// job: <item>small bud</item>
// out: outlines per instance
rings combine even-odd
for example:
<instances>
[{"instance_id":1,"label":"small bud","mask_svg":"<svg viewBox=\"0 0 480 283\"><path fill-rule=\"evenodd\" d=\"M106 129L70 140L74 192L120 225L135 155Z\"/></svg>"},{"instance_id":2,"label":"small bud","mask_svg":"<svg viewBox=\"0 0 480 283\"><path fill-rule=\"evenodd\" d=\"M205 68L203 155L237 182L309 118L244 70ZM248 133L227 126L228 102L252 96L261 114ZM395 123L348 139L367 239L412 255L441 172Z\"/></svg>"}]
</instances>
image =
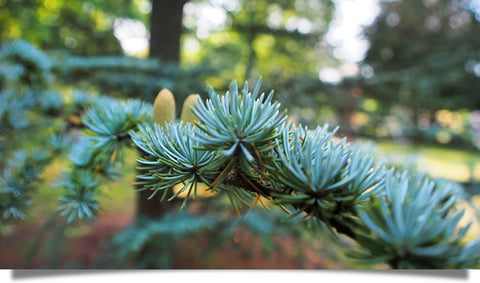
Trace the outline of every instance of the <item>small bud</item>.
<instances>
[{"instance_id":1,"label":"small bud","mask_svg":"<svg viewBox=\"0 0 480 283\"><path fill-rule=\"evenodd\" d=\"M173 122L175 119L175 113L176 109L174 96L170 90L163 88L159 93L156 98L154 102L154 119L155 123L162 125L167 122Z\"/></svg>"},{"instance_id":2,"label":"small bud","mask_svg":"<svg viewBox=\"0 0 480 283\"><path fill-rule=\"evenodd\" d=\"M196 94L190 94L185 100L183 104L183 106L181 114L181 120L185 122L191 122L198 121L198 120L197 116L193 113L192 108L194 106L197 101L201 100L201 99L200 95Z\"/></svg>"}]
</instances>

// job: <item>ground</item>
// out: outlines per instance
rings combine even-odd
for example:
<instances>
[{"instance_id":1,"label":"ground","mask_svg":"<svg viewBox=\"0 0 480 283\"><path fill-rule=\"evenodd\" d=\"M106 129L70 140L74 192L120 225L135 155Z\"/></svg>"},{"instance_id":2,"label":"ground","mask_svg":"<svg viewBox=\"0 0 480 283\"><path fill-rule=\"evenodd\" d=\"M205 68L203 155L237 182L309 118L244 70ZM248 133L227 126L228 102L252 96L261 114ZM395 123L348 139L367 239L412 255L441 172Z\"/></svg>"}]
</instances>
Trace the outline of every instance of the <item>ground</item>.
<instances>
[{"instance_id":1,"label":"ground","mask_svg":"<svg viewBox=\"0 0 480 283\"><path fill-rule=\"evenodd\" d=\"M244 229L237 234L237 241L232 240L221 243L210 252L206 251L208 239L208 233L201 233L195 236L177 240L173 263L174 268L187 269L300 269L335 269L346 268L342 260L336 261L332 254L332 247L319 242L303 241L291 236L277 236L272 239L278 246L270 252L263 250L260 237ZM33 243L31 235L36 235L41 228L37 225L18 225L15 232L5 237L0 237L0 246L2 246L2 255L0 259L0 267L9 269L26 268L96 268L105 255L112 252L106 244L111 237L125 228L131 223L132 217L128 214L108 213L100 216L93 224L77 227L75 233L65 231L66 243L59 251L51 250L51 254L47 254L50 250L48 240L52 235L53 231L47 232L41 246L36 254L30 258L25 257ZM59 257L52 260L55 255Z\"/></svg>"}]
</instances>

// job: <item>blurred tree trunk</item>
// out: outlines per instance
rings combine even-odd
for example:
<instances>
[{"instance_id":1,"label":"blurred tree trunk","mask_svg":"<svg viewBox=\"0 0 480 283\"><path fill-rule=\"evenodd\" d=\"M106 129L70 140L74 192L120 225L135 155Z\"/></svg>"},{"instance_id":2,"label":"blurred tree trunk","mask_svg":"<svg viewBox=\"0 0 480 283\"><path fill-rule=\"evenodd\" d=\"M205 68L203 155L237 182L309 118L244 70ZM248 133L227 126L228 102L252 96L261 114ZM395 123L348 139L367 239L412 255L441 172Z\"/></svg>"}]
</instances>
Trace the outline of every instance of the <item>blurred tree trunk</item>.
<instances>
[{"instance_id":1,"label":"blurred tree trunk","mask_svg":"<svg viewBox=\"0 0 480 283\"><path fill-rule=\"evenodd\" d=\"M253 69L255 66L256 57L257 57L255 49L253 45L253 43L256 37L256 34L252 27L252 29L246 34L247 42L247 43L249 47L249 52L246 67L246 76L245 80L247 80L251 79Z\"/></svg>"},{"instance_id":2,"label":"blurred tree trunk","mask_svg":"<svg viewBox=\"0 0 480 283\"><path fill-rule=\"evenodd\" d=\"M149 57L153 58L157 58L165 62L174 63L178 63L180 58L180 39L182 32L182 21L183 7L187 0L152 0L152 8L150 22L150 48Z\"/></svg>"},{"instance_id":3,"label":"blurred tree trunk","mask_svg":"<svg viewBox=\"0 0 480 283\"><path fill-rule=\"evenodd\" d=\"M150 47L149 58L159 58L163 62L178 64L180 57L180 39L182 32L182 21L183 7L187 0L152 0L152 8L150 22ZM137 219L142 218L158 219L164 214L177 208L179 201L175 200L169 202L160 200L162 193L159 193L152 198L148 199L153 191L144 190L137 193L137 208L136 215ZM141 185L136 185L136 189L141 189ZM141 170L137 170L137 174L142 174Z\"/></svg>"}]
</instances>

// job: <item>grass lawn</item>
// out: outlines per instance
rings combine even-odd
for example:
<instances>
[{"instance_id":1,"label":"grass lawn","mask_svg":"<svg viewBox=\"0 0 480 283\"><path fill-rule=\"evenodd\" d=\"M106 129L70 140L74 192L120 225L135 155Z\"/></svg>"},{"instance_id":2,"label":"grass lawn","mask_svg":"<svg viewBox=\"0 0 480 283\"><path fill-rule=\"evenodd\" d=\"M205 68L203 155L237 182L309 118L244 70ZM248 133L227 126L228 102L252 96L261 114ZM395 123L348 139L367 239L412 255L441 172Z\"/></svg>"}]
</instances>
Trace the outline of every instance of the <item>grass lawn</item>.
<instances>
[{"instance_id":1,"label":"grass lawn","mask_svg":"<svg viewBox=\"0 0 480 283\"><path fill-rule=\"evenodd\" d=\"M382 142L378 144L382 153L411 154L419 155L419 160L418 168L424 171L430 175L437 178L444 178L454 181L465 182L470 180L471 176L471 166L474 166L474 179L480 181L480 151L469 151L457 149L450 149L443 147L401 144L390 142Z\"/></svg>"}]
</instances>

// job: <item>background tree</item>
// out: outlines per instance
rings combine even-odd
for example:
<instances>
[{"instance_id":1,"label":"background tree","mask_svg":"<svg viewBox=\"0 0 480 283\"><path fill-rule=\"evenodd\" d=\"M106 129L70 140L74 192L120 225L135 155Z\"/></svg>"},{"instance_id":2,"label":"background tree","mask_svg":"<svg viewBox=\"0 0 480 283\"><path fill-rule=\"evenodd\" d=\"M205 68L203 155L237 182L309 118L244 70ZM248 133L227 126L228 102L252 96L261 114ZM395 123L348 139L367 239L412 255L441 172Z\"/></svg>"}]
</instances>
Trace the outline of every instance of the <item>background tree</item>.
<instances>
[{"instance_id":1,"label":"background tree","mask_svg":"<svg viewBox=\"0 0 480 283\"><path fill-rule=\"evenodd\" d=\"M433 112L439 109L449 109L453 110L462 108L473 110L480 108L480 97L476 94L480 85L480 55L478 51L480 47L480 38L476 35L480 33L480 11L474 1L466 0L450 0L428 1L403 0L382 3L382 10L374 25L367 29L367 35L370 42L370 47L363 64L373 68L374 76L364 81L368 90L366 94L376 98L382 104L392 106L397 104L410 108L414 111L423 108Z\"/></svg>"},{"instance_id":2,"label":"background tree","mask_svg":"<svg viewBox=\"0 0 480 283\"><path fill-rule=\"evenodd\" d=\"M40 1L22 0L20 1L3 1L0 5L0 36L4 42L22 38L31 42L42 49L66 49L75 54L90 55L100 55L123 54L119 42L113 32L114 20L119 17L139 18L140 14L131 0L123 0L114 2L108 1Z\"/></svg>"},{"instance_id":3,"label":"background tree","mask_svg":"<svg viewBox=\"0 0 480 283\"><path fill-rule=\"evenodd\" d=\"M333 4L330 0L298 1L259 1L244 0L240 1L195 1L189 2L185 10L186 39L194 39L200 41L200 48L192 63L207 64L220 71L220 76L210 81L215 85L220 85L215 81L224 76L233 76L245 79L251 79L261 74L266 84L272 81L281 81L292 77L297 74L312 73L317 74L321 60L327 60L325 55L319 47L323 44L323 36L327 30L333 14ZM225 20L212 28L193 24L199 18L201 10L216 9L219 18ZM236 58L227 64L224 58ZM189 62L189 57L184 59Z\"/></svg>"},{"instance_id":4,"label":"background tree","mask_svg":"<svg viewBox=\"0 0 480 283\"><path fill-rule=\"evenodd\" d=\"M183 7L187 0L165 1L167 0L152 0L152 8L150 18L150 46L149 57L160 59L165 62L174 63L178 64L180 59L180 40L183 29L182 23Z\"/></svg>"}]
</instances>

